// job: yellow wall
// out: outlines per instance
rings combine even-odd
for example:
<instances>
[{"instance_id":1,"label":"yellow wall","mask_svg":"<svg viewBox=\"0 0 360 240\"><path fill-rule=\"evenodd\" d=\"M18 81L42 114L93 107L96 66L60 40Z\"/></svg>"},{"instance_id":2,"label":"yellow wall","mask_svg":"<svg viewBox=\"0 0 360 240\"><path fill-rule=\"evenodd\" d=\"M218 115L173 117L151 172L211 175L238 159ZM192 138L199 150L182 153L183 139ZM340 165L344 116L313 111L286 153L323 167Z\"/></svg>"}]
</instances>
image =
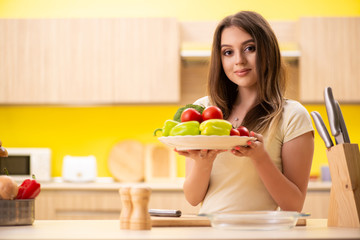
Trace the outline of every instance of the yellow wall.
<instances>
[{"instance_id":1,"label":"yellow wall","mask_svg":"<svg viewBox=\"0 0 360 240\"><path fill-rule=\"evenodd\" d=\"M138 140L144 144L151 143L158 143L157 138L152 136L153 130L163 125L164 119L172 118L178 106L143 106L114 106L92 107L70 107L30 106L0 107L0 137L5 147L50 147L53 152L53 159L52 176L61 176L61 166L64 155L68 154L77 156L94 154L97 158L98 164L98 176L111 176L107 166L107 159L111 148L115 143L127 139ZM360 117L360 105L343 105L342 109L352 142L360 143L360 126L357 121ZM312 174L318 174L320 165L327 163L324 143L316 132L315 139L315 153ZM308 112L319 111L328 127L325 107L321 105L307 105ZM181 157L178 162L178 176L184 176L184 161Z\"/></svg>"},{"instance_id":2,"label":"yellow wall","mask_svg":"<svg viewBox=\"0 0 360 240\"><path fill-rule=\"evenodd\" d=\"M124 139L135 139L145 143L159 143L152 135L153 130L162 126L164 120L172 117L178 107L174 105L121 105L119 106L65 107L53 106L0 106L0 137L5 147L49 147L53 150L52 171L52 176L60 176L62 160L65 154L76 155L85 155L94 154L98 161L98 176L111 176L106 163L110 148L116 143ZM229 14L232 14L240 10L253 10L259 12L269 20L295 20L302 16L360 16L360 1L356 0L337 1L321 0L317 1L313 0L294 1L284 0L279 1L257 0L225 0L221 1L211 0L172 0L30 0L0 0L0 18L53 18L76 17L142 17L146 16L159 17L171 16L177 18L181 21L194 20L218 20ZM356 122L360 117L360 105L355 105L342 106L352 142L359 142L360 128ZM318 174L320 165L327 163L324 144L316 132L315 141L316 150L311 174ZM318 110L326 120L326 112L323 105L310 105L305 107L310 111ZM178 166L178 176L184 176L184 160L179 157ZM319 95L323 91L319 89Z\"/></svg>"},{"instance_id":3,"label":"yellow wall","mask_svg":"<svg viewBox=\"0 0 360 240\"><path fill-rule=\"evenodd\" d=\"M42 18L71 17L117 17L121 16L132 17L146 16L157 17L163 17L170 16L175 17L182 21L187 20L209 20L220 19L227 15L232 14L241 10L253 10L258 12L268 19L274 20L281 19L297 19L301 16L349 16L360 15L360 1L356 0L346 0L342 1L334 0L231 0L224 0L220 1L216 0L0 0L0 17L9 18L15 17L20 18L38 17Z\"/></svg>"},{"instance_id":4,"label":"yellow wall","mask_svg":"<svg viewBox=\"0 0 360 240\"><path fill-rule=\"evenodd\" d=\"M107 166L107 159L112 146L118 142L127 139L132 139L137 140L143 143L158 143L157 138L152 135L153 131L157 128L162 127L164 119L172 118L177 109L177 106L123 106L77 107L25 106L16 106L10 107L4 106L0 108L0 126L2 126L0 130L1 139L5 147L47 147L51 148L53 153L52 170L52 176L61 176L62 160L65 154L77 156L84 156L92 154L97 157L98 165L98 176L111 176Z\"/></svg>"}]
</instances>

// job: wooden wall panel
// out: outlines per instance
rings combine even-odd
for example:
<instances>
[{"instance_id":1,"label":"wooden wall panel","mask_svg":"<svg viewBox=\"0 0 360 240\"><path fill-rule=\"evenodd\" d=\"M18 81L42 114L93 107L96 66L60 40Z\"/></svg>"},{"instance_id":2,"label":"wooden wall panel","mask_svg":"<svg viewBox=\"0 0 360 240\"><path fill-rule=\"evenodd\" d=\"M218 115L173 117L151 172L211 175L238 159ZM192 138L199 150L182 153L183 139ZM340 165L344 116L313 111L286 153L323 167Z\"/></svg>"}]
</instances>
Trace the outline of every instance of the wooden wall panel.
<instances>
[{"instance_id":1,"label":"wooden wall panel","mask_svg":"<svg viewBox=\"0 0 360 240\"><path fill-rule=\"evenodd\" d=\"M300 99L305 102L323 102L324 96L323 92L325 87L329 86L333 88L334 97L341 102L360 102L360 69L359 65L360 61L360 17L347 18L341 17L335 18L304 18L300 19L300 49L301 53L300 64Z\"/></svg>"},{"instance_id":2,"label":"wooden wall panel","mask_svg":"<svg viewBox=\"0 0 360 240\"><path fill-rule=\"evenodd\" d=\"M0 77L3 83L0 89L0 103L48 104L69 103L85 104L92 103L100 104L105 103L132 103L177 102L180 97L179 62L179 29L176 19L170 18L125 18L121 19L1 19L0 24Z\"/></svg>"}]
</instances>

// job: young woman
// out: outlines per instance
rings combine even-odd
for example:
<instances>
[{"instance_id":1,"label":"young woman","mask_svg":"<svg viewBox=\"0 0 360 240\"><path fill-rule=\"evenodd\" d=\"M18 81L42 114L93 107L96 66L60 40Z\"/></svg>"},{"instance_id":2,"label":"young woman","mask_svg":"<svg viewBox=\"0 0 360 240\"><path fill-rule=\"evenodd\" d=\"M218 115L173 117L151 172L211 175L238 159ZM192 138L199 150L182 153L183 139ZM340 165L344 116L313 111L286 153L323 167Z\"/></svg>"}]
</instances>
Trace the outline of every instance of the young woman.
<instances>
[{"instance_id":1,"label":"young woman","mask_svg":"<svg viewBox=\"0 0 360 240\"><path fill-rule=\"evenodd\" d=\"M227 17L221 21L215 31L213 42L208 83L208 95L194 102L205 106L216 105L223 111L224 118L231 122L235 128L242 125L248 128L256 140L247 142L247 146L238 146L230 151L220 150L195 150L177 152L186 157L186 178L184 184L184 193L189 203L195 206L202 202L200 213L228 212L264 210L274 210L301 211L305 199L312 160L314 147L312 122L306 109L298 102L284 98L285 82L285 76L279 48L276 37L267 21L260 15L254 12L244 11Z\"/></svg>"}]
</instances>

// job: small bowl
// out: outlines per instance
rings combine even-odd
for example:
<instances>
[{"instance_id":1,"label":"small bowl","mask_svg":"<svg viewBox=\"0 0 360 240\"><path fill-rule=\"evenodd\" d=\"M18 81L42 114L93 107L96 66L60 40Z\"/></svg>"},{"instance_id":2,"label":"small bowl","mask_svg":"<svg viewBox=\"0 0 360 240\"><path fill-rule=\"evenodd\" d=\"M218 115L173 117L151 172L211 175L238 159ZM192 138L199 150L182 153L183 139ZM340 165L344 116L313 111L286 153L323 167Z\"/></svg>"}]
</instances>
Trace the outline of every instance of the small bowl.
<instances>
[{"instance_id":1,"label":"small bowl","mask_svg":"<svg viewBox=\"0 0 360 240\"><path fill-rule=\"evenodd\" d=\"M35 209L34 204L35 206L35 200L33 199L20 199L18 200L0 200L0 226L23 225L32 225L34 221L35 217L34 218Z\"/></svg>"}]
</instances>

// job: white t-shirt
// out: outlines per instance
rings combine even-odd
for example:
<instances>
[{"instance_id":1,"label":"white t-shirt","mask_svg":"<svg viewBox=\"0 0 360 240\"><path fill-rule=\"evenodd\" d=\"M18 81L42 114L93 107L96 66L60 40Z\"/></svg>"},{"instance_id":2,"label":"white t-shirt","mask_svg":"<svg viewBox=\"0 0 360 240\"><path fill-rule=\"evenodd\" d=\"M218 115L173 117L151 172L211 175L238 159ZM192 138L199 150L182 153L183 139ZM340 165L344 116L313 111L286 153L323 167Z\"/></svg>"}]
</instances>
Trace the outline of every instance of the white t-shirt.
<instances>
[{"instance_id":1,"label":"white t-shirt","mask_svg":"<svg viewBox=\"0 0 360 240\"><path fill-rule=\"evenodd\" d=\"M246 157L238 157L229 152L223 152L218 155L214 162L211 174L209 187L199 213L229 212L244 211L275 210L279 207L268 192L261 180L250 158ZM314 131L309 113L299 102L292 100L286 100L284 106L282 117L273 136L269 140L267 131L263 135L266 148L271 158L279 169L282 170L281 155L281 148L284 143L310 131ZM210 105L208 97L204 97L198 100L193 104L203 105L206 107Z\"/></svg>"}]
</instances>

